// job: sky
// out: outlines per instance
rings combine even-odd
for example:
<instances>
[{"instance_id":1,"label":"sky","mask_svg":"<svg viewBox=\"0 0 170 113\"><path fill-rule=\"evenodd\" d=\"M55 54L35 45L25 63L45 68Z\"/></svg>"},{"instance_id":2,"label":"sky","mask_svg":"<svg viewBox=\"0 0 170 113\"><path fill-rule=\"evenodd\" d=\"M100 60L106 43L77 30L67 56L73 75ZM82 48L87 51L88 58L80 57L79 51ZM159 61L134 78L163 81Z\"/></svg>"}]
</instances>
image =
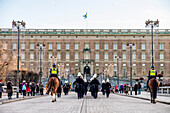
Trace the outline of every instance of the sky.
<instances>
[{"instance_id":1,"label":"sky","mask_svg":"<svg viewBox=\"0 0 170 113\"><path fill-rule=\"evenodd\" d=\"M170 0L0 0L0 28L12 28L12 20L18 21L22 20L26 22L26 28L29 29L87 29L141 29L145 29L145 21L149 19L152 20L160 20L159 29L166 29L170 28ZM87 11L87 19L84 19L83 16Z\"/></svg>"}]
</instances>

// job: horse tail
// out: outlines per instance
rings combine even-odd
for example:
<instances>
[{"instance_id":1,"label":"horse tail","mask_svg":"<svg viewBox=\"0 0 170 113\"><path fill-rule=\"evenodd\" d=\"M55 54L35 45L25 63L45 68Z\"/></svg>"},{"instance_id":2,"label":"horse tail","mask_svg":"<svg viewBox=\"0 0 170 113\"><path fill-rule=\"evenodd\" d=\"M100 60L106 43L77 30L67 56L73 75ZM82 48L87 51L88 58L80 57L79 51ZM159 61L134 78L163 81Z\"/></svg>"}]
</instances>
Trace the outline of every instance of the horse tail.
<instances>
[{"instance_id":1,"label":"horse tail","mask_svg":"<svg viewBox=\"0 0 170 113\"><path fill-rule=\"evenodd\" d=\"M157 96L157 82L155 78L153 80L153 98L156 98Z\"/></svg>"},{"instance_id":2,"label":"horse tail","mask_svg":"<svg viewBox=\"0 0 170 113\"><path fill-rule=\"evenodd\" d=\"M52 78L50 82L49 91L53 92L51 90L54 85L54 80Z\"/></svg>"}]
</instances>

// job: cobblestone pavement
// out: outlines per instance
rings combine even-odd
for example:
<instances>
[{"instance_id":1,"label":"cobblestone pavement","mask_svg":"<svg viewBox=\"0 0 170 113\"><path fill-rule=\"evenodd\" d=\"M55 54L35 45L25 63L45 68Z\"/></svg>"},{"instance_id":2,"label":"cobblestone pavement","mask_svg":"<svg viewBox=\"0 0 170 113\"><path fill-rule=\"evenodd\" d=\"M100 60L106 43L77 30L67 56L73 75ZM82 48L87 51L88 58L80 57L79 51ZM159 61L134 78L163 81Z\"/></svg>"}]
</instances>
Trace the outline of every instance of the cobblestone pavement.
<instances>
[{"instance_id":1,"label":"cobblestone pavement","mask_svg":"<svg viewBox=\"0 0 170 113\"><path fill-rule=\"evenodd\" d=\"M44 97L27 100L20 101L6 104L0 105L0 113L169 113L170 109L170 105L162 104L161 103L151 104L150 101L123 96L112 94L111 94L109 98L107 98L100 93L99 94L99 98L95 99L94 99L90 96L90 92L84 99L77 99L77 95L73 92L66 96L64 95L63 94L61 98L57 99L57 102L53 103L51 101L51 96L46 96Z\"/></svg>"}]
</instances>

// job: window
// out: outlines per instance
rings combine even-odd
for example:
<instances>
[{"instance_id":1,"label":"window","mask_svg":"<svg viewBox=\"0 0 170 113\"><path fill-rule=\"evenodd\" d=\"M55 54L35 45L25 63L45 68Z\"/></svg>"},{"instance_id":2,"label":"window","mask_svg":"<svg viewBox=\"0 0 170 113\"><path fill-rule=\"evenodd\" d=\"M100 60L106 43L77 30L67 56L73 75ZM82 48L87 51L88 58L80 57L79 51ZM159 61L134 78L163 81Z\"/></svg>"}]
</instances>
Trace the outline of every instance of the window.
<instances>
[{"instance_id":1,"label":"window","mask_svg":"<svg viewBox=\"0 0 170 113\"><path fill-rule=\"evenodd\" d=\"M163 60L164 58L164 54L162 53L160 53L160 60Z\"/></svg>"},{"instance_id":2,"label":"window","mask_svg":"<svg viewBox=\"0 0 170 113\"><path fill-rule=\"evenodd\" d=\"M126 54L123 54L123 60L126 60Z\"/></svg>"},{"instance_id":3,"label":"window","mask_svg":"<svg viewBox=\"0 0 170 113\"><path fill-rule=\"evenodd\" d=\"M79 54L77 53L75 53L75 59L78 60L79 58Z\"/></svg>"},{"instance_id":4,"label":"window","mask_svg":"<svg viewBox=\"0 0 170 113\"><path fill-rule=\"evenodd\" d=\"M126 69L123 69L123 77L126 77Z\"/></svg>"},{"instance_id":5,"label":"window","mask_svg":"<svg viewBox=\"0 0 170 113\"><path fill-rule=\"evenodd\" d=\"M78 50L79 48L79 44L75 44L75 49Z\"/></svg>"},{"instance_id":6,"label":"window","mask_svg":"<svg viewBox=\"0 0 170 113\"><path fill-rule=\"evenodd\" d=\"M108 50L108 44L105 44L105 50Z\"/></svg>"},{"instance_id":7,"label":"window","mask_svg":"<svg viewBox=\"0 0 170 113\"><path fill-rule=\"evenodd\" d=\"M21 56L21 60L24 60L25 58L25 53L22 53Z\"/></svg>"},{"instance_id":8,"label":"window","mask_svg":"<svg viewBox=\"0 0 170 113\"><path fill-rule=\"evenodd\" d=\"M70 44L66 44L66 50L70 50L69 49Z\"/></svg>"},{"instance_id":9,"label":"window","mask_svg":"<svg viewBox=\"0 0 170 113\"><path fill-rule=\"evenodd\" d=\"M99 43L95 44L95 49L98 50L99 50Z\"/></svg>"},{"instance_id":10,"label":"window","mask_svg":"<svg viewBox=\"0 0 170 113\"><path fill-rule=\"evenodd\" d=\"M132 47L133 50L136 50L136 45L135 43Z\"/></svg>"},{"instance_id":11,"label":"window","mask_svg":"<svg viewBox=\"0 0 170 113\"><path fill-rule=\"evenodd\" d=\"M6 54L3 54L3 59L6 59Z\"/></svg>"},{"instance_id":12,"label":"window","mask_svg":"<svg viewBox=\"0 0 170 113\"><path fill-rule=\"evenodd\" d=\"M160 44L160 50L163 50L164 48L164 44Z\"/></svg>"},{"instance_id":13,"label":"window","mask_svg":"<svg viewBox=\"0 0 170 113\"><path fill-rule=\"evenodd\" d=\"M52 43L49 43L49 50L52 50Z\"/></svg>"},{"instance_id":14,"label":"window","mask_svg":"<svg viewBox=\"0 0 170 113\"><path fill-rule=\"evenodd\" d=\"M85 55L85 59L89 59L89 54L87 52Z\"/></svg>"},{"instance_id":15,"label":"window","mask_svg":"<svg viewBox=\"0 0 170 113\"><path fill-rule=\"evenodd\" d=\"M117 43L114 43L114 50L117 50Z\"/></svg>"},{"instance_id":16,"label":"window","mask_svg":"<svg viewBox=\"0 0 170 113\"><path fill-rule=\"evenodd\" d=\"M21 49L25 49L25 43L22 43L21 45Z\"/></svg>"},{"instance_id":17,"label":"window","mask_svg":"<svg viewBox=\"0 0 170 113\"><path fill-rule=\"evenodd\" d=\"M3 45L3 49L7 49L7 44L5 42Z\"/></svg>"},{"instance_id":18,"label":"window","mask_svg":"<svg viewBox=\"0 0 170 113\"><path fill-rule=\"evenodd\" d=\"M89 44L87 42L85 45L85 48L89 48Z\"/></svg>"},{"instance_id":19,"label":"window","mask_svg":"<svg viewBox=\"0 0 170 113\"><path fill-rule=\"evenodd\" d=\"M145 60L145 53L142 53L142 60Z\"/></svg>"},{"instance_id":20,"label":"window","mask_svg":"<svg viewBox=\"0 0 170 113\"><path fill-rule=\"evenodd\" d=\"M136 53L133 53L133 60L136 60Z\"/></svg>"},{"instance_id":21,"label":"window","mask_svg":"<svg viewBox=\"0 0 170 113\"><path fill-rule=\"evenodd\" d=\"M49 59L51 59L52 53L49 53L48 57L49 55Z\"/></svg>"},{"instance_id":22,"label":"window","mask_svg":"<svg viewBox=\"0 0 170 113\"><path fill-rule=\"evenodd\" d=\"M12 48L15 49L16 49L16 43L13 43Z\"/></svg>"},{"instance_id":23,"label":"window","mask_svg":"<svg viewBox=\"0 0 170 113\"><path fill-rule=\"evenodd\" d=\"M105 53L105 55L104 59L107 60L108 60L108 53Z\"/></svg>"},{"instance_id":24,"label":"window","mask_svg":"<svg viewBox=\"0 0 170 113\"><path fill-rule=\"evenodd\" d=\"M123 50L126 50L126 44L123 44Z\"/></svg>"},{"instance_id":25,"label":"window","mask_svg":"<svg viewBox=\"0 0 170 113\"><path fill-rule=\"evenodd\" d=\"M152 42L151 44L151 51L152 49ZM154 43L153 45L153 51L154 49Z\"/></svg>"},{"instance_id":26,"label":"window","mask_svg":"<svg viewBox=\"0 0 170 113\"><path fill-rule=\"evenodd\" d=\"M142 46L142 50L145 50L145 43L143 43Z\"/></svg>"},{"instance_id":27,"label":"window","mask_svg":"<svg viewBox=\"0 0 170 113\"><path fill-rule=\"evenodd\" d=\"M61 54L59 53L57 53L57 59L60 60L61 58Z\"/></svg>"},{"instance_id":28,"label":"window","mask_svg":"<svg viewBox=\"0 0 170 113\"><path fill-rule=\"evenodd\" d=\"M61 48L61 44L59 42L57 45L57 49L60 50Z\"/></svg>"},{"instance_id":29,"label":"window","mask_svg":"<svg viewBox=\"0 0 170 113\"><path fill-rule=\"evenodd\" d=\"M99 53L96 53L96 60L99 60Z\"/></svg>"},{"instance_id":30,"label":"window","mask_svg":"<svg viewBox=\"0 0 170 113\"><path fill-rule=\"evenodd\" d=\"M70 56L69 53L66 53L66 60L69 60Z\"/></svg>"},{"instance_id":31,"label":"window","mask_svg":"<svg viewBox=\"0 0 170 113\"><path fill-rule=\"evenodd\" d=\"M117 55L117 53L114 53L113 59L117 59L115 58Z\"/></svg>"},{"instance_id":32,"label":"window","mask_svg":"<svg viewBox=\"0 0 170 113\"><path fill-rule=\"evenodd\" d=\"M31 43L30 45L30 49L34 49L34 43Z\"/></svg>"},{"instance_id":33,"label":"window","mask_svg":"<svg viewBox=\"0 0 170 113\"><path fill-rule=\"evenodd\" d=\"M32 53L30 53L30 60L33 60L34 58L34 54Z\"/></svg>"}]
</instances>

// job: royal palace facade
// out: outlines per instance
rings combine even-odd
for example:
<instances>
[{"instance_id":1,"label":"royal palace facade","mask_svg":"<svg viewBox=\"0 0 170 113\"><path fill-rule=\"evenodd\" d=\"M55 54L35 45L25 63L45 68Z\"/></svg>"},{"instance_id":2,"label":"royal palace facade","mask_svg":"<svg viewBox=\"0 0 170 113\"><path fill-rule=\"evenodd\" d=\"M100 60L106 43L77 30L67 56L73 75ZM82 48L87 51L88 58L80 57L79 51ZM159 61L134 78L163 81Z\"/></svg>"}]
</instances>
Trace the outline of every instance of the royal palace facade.
<instances>
[{"instance_id":1,"label":"royal palace facade","mask_svg":"<svg viewBox=\"0 0 170 113\"><path fill-rule=\"evenodd\" d=\"M20 58L21 68L25 68L34 72L39 73L40 67L40 50L37 45L43 44L42 53L42 64L43 78L48 77L49 74L48 71L51 66L52 59L55 60L60 71L60 75L62 75L62 69L67 69L71 75L76 75L79 71L82 73L92 74L96 73L100 75L104 73L115 77L117 76L117 72L119 69L119 78L130 78L130 47L126 45L131 42L135 44L132 48L132 78L141 77L147 77L152 62L151 55L151 34L149 29L86 29L24 29L20 29ZM155 29L154 32L154 65L157 72L163 74L163 79L170 79L170 30L166 29ZM11 29L0 29L0 39L3 49L10 51L12 51L16 56L17 52L17 47L18 43L17 30ZM114 56L120 56L119 60ZM7 56L3 54L4 59ZM109 65L111 67L109 70Z\"/></svg>"}]
</instances>

